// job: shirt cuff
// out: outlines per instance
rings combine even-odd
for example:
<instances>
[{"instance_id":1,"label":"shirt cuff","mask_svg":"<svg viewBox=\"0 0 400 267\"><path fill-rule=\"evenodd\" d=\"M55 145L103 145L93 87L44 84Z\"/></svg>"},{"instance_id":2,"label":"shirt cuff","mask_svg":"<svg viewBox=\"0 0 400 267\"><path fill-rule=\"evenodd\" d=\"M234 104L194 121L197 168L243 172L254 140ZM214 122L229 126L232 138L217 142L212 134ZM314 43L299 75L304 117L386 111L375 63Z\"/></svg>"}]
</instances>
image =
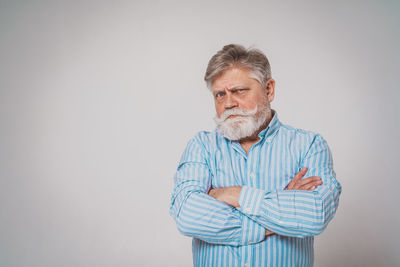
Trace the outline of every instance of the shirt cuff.
<instances>
[{"instance_id":1,"label":"shirt cuff","mask_svg":"<svg viewBox=\"0 0 400 267\"><path fill-rule=\"evenodd\" d=\"M259 215L259 212L264 195L266 192L262 190L259 189L246 186L242 186L242 187L238 201L240 206L239 210L243 213L249 215Z\"/></svg>"},{"instance_id":2,"label":"shirt cuff","mask_svg":"<svg viewBox=\"0 0 400 267\"><path fill-rule=\"evenodd\" d=\"M266 229L259 224L247 217L247 216L243 215L242 218L242 238L241 245L248 245L258 243L264 240L265 239Z\"/></svg>"}]
</instances>

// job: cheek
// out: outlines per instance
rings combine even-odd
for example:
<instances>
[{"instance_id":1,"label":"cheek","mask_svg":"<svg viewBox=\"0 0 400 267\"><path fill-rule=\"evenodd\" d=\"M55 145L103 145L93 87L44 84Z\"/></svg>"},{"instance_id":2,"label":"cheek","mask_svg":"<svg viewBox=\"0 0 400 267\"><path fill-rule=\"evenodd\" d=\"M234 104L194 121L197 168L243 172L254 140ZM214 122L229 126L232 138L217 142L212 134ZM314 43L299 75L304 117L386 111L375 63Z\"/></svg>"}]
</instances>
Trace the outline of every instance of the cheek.
<instances>
[{"instance_id":1,"label":"cheek","mask_svg":"<svg viewBox=\"0 0 400 267\"><path fill-rule=\"evenodd\" d=\"M243 109L250 110L254 109L258 103L253 99L244 99L239 103L239 107Z\"/></svg>"},{"instance_id":2,"label":"cheek","mask_svg":"<svg viewBox=\"0 0 400 267\"><path fill-rule=\"evenodd\" d=\"M221 116L223 114L224 110L224 109L223 105L216 103L215 104L215 109L218 116Z\"/></svg>"},{"instance_id":3,"label":"cheek","mask_svg":"<svg viewBox=\"0 0 400 267\"><path fill-rule=\"evenodd\" d=\"M253 97L249 98L247 104L249 109L253 109L257 106L262 106L264 103L266 99L266 96L261 94L257 94L259 95L254 95Z\"/></svg>"}]
</instances>

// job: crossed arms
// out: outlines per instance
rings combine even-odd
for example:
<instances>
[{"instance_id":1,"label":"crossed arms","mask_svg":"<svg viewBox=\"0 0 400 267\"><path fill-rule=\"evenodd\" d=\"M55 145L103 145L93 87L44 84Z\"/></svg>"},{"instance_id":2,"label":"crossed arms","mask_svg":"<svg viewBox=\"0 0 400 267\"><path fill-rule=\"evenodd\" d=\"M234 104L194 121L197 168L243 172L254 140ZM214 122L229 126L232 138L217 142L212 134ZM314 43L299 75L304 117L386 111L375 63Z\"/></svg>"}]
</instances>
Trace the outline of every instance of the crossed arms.
<instances>
[{"instance_id":1,"label":"crossed arms","mask_svg":"<svg viewBox=\"0 0 400 267\"><path fill-rule=\"evenodd\" d=\"M235 208L240 208L239 197L240 199L240 194L242 187L240 186L232 186L230 187L214 188L209 191L208 194L217 200L225 203ZM300 170L286 187L286 190L312 191L318 186L322 184L321 178L317 176L313 176L306 178L302 179L308 171L306 167ZM266 229L265 236L269 236L275 233L267 229Z\"/></svg>"},{"instance_id":2,"label":"crossed arms","mask_svg":"<svg viewBox=\"0 0 400 267\"><path fill-rule=\"evenodd\" d=\"M286 236L301 237L320 234L332 218L338 205L338 200L341 190L340 184L335 180L330 153L326 143L320 136L316 137L302 162L303 166L307 166L310 177L303 179L307 169L302 169L285 188L280 190L266 191L246 186L240 187L211 188L211 175L207 162L205 148L197 137L190 141L183 155L175 177L175 186L171 201L170 212L176 221L179 231L185 235L200 239L209 243L238 246L261 242L269 235L273 233Z\"/></svg>"}]
</instances>

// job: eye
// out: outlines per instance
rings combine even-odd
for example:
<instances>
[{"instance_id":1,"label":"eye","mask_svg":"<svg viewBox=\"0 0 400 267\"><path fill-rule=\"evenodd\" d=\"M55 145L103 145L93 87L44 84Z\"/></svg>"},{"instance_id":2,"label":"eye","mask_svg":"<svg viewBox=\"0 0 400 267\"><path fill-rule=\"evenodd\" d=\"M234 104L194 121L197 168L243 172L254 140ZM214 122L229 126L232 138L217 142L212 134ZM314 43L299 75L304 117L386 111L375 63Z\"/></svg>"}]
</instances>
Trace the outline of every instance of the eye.
<instances>
[{"instance_id":1,"label":"eye","mask_svg":"<svg viewBox=\"0 0 400 267\"><path fill-rule=\"evenodd\" d=\"M216 98L220 98L224 96L226 94L223 92L219 92L215 94L215 96Z\"/></svg>"},{"instance_id":2,"label":"eye","mask_svg":"<svg viewBox=\"0 0 400 267\"><path fill-rule=\"evenodd\" d=\"M241 94L245 92L247 89L243 88L238 88L240 89L236 89L231 92L236 93L237 93Z\"/></svg>"}]
</instances>

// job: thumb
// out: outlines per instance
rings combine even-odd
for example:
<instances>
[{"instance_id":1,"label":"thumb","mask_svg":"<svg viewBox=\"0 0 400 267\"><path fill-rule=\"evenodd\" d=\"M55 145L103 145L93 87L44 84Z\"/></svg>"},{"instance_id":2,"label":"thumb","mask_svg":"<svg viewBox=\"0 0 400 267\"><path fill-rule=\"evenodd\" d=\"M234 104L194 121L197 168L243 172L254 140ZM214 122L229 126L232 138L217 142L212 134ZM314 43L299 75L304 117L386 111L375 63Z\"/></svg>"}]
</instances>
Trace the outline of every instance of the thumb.
<instances>
[{"instance_id":1,"label":"thumb","mask_svg":"<svg viewBox=\"0 0 400 267\"><path fill-rule=\"evenodd\" d=\"M292 181L296 182L302 179L307 172L308 169L305 167L301 169L295 176Z\"/></svg>"}]
</instances>

